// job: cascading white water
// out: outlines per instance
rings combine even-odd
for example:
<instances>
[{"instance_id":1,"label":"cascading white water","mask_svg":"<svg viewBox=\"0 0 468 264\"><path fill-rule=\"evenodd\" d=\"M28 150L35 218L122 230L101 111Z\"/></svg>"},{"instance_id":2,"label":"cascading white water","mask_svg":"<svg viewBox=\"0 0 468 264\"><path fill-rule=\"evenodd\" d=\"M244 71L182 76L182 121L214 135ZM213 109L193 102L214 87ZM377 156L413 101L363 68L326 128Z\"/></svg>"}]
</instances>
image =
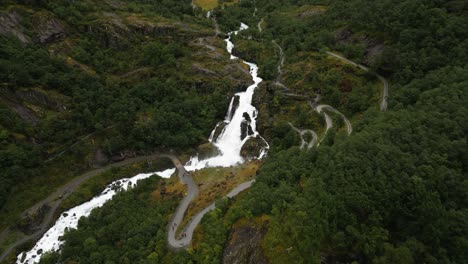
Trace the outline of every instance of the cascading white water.
<instances>
[{"instance_id":1,"label":"cascading white water","mask_svg":"<svg viewBox=\"0 0 468 264\"><path fill-rule=\"evenodd\" d=\"M225 120L226 122L230 122L232 119L232 109L234 104L235 98L234 96L231 100L228 110ZM214 131L213 129L213 133L216 129L216 127Z\"/></svg>"},{"instance_id":2,"label":"cascading white water","mask_svg":"<svg viewBox=\"0 0 468 264\"><path fill-rule=\"evenodd\" d=\"M239 104L233 115L234 96L231 101L225 120L217 124L210 136L210 140L220 151L220 155L200 161L196 156L191 158L185 167L187 171L192 171L209 167L228 167L244 162L240 154L242 147L249 138L256 137L261 138L265 143L266 147L261 150L257 159L261 159L267 155L269 147L267 142L262 138L256 130L256 120L258 112L255 107L251 105L253 95L255 90L262 81L258 74L258 66L253 63L243 61L250 69L250 73L254 82L245 92L241 92L236 94L239 98ZM100 207L112 198L118 191L125 190L136 184L138 180L145 179L155 174L165 178L170 177L175 171L175 169L169 169L162 172L136 175L135 177L118 180L109 185L100 195L95 197L91 200L67 211L57 220L53 227L48 230L29 252L24 252L18 255L17 264L31 264L39 262L42 255L47 252L59 250L63 242L59 239L67 229L72 229L77 228L79 219L88 216L94 208ZM236 35L239 31L247 29L247 25L241 23L240 29L229 33L226 40L227 48L231 59L238 59L231 53L235 45L230 41L232 34ZM243 113L247 113L250 118L250 124L253 134L249 135L242 139L241 124L246 121ZM215 131L222 123L226 124L221 134L215 139Z\"/></svg>"},{"instance_id":3,"label":"cascading white water","mask_svg":"<svg viewBox=\"0 0 468 264\"><path fill-rule=\"evenodd\" d=\"M17 258L17 264L29 264L38 263L44 253L58 250L63 243L60 239L68 229L76 229L78 226L78 222L81 217L87 217L93 209L100 207L112 199L112 197L120 191L124 191L131 187L136 185L139 180L148 178L155 174L168 179L175 171L175 169L169 169L162 172L139 174L131 178L126 178L115 181L108 185L102 193L90 200L63 213L55 223L42 237L29 252L20 253Z\"/></svg>"},{"instance_id":4,"label":"cascading white water","mask_svg":"<svg viewBox=\"0 0 468 264\"><path fill-rule=\"evenodd\" d=\"M232 99L226 117L225 123L226 125L218 137L214 139L215 133L220 124L217 124L210 137L210 141L220 150L220 155L199 161L197 157L193 157L186 165L186 170L191 171L209 167L229 167L243 162L244 161L240 154L242 147L246 141L253 137L260 137L265 143L266 147L259 152L258 159L264 158L268 151L268 144L259 134L256 130L257 109L251 104L255 90L263 80L258 75L258 66L254 63L243 61L243 63L249 66L250 71L254 84L250 85L244 92L240 92L235 95L239 97L239 103L233 115L232 113L234 101L234 96ZM227 49L231 59L239 59L232 54L234 46L231 40L232 35L236 35L249 27L242 22L239 30L228 33L228 37L225 41L227 45ZM242 139L241 123L246 122L244 117L245 112L250 118L250 126L253 133Z\"/></svg>"}]
</instances>

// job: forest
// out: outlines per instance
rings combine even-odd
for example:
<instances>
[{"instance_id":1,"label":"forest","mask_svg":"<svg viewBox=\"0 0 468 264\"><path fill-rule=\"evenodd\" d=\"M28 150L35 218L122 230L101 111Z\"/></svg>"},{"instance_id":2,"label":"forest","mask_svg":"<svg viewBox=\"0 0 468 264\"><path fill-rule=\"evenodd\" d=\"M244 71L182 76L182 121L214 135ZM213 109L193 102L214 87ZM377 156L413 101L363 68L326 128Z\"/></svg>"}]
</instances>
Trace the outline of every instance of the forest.
<instances>
[{"instance_id":1,"label":"forest","mask_svg":"<svg viewBox=\"0 0 468 264\"><path fill-rule=\"evenodd\" d=\"M333 128L320 146L307 151L298 149L299 140L286 123L275 120L272 126L259 127L260 133L267 134L271 150L257 174L255 183L249 191L235 199L218 201L218 208L205 216L197 232L195 245L187 251L172 252L166 245L166 227L181 196L166 200L154 200L150 195L162 179L152 178L116 198L81 221L78 229L65 233L63 250L45 256L40 263L221 263L234 225L242 220L251 221L265 220L266 231L258 250L272 263L465 263L468 258L468 141L468 5L467 1L413 0L286 0L254 0L215 9L213 15L224 32L238 29L240 20L252 27L234 38L234 42L242 43L240 52L257 62L268 89L276 78L279 57L272 43L273 39L285 49L286 64L305 61L316 68L330 66L320 59L309 61L309 54L319 57L326 51L337 51L387 78L391 85L388 111L383 112L356 99L343 108L346 114L352 115L353 131L351 137ZM173 149L181 152L192 150L205 141L216 121L224 118L230 88L224 80L215 81L202 89L194 88L191 78L183 77L187 73L185 62L192 60L190 47L172 38L158 38L148 43L137 37L128 39L128 49L104 47L96 36L79 32L90 18L84 15L103 8L88 1L81 3L65 1L21 1L32 7L48 9L74 27L73 33L80 37L71 53L76 60L93 68L95 75L68 65L65 57L51 56L41 44L24 45L13 37L0 36L0 81L3 88L16 90L36 88L57 92L71 99L66 114L45 114L44 121L34 126L13 114L0 99L0 208L7 202L15 186L37 174L52 150L82 135L111 128L101 144L109 155L127 149L143 152ZM192 9L188 1L129 1L124 12L140 13L193 23L199 26L211 26L211 22L193 22L206 18L200 9ZM142 66L156 70L142 81L118 81L114 76ZM281 113L287 107L268 101L272 114ZM342 103L340 93L333 99L325 93L325 102ZM370 49L375 46L383 47L379 55L369 58ZM310 78L302 82L318 87L319 78ZM243 47L256 47L258 52L247 53ZM263 30L259 32L256 26L262 17ZM328 89L333 89L334 83L327 83Z\"/></svg>"}]
</instances>

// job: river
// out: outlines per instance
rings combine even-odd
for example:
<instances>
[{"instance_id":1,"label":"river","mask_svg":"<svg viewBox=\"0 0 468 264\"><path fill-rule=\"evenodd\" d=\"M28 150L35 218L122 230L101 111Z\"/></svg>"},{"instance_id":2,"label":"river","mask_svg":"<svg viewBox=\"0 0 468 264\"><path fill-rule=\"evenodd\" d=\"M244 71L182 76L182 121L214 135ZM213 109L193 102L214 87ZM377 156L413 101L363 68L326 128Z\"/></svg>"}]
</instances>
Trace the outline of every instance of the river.
<instances>
[{"instance_id":1,"label":"river","mask_svg":"<svg viewBox=\"0 0 468 264\"><path fill-rule=\"evenodd\" d=\"M216 125L209 137L210 141L219 151L218 155L203 160L199 160L198 156L192 157L185 166L187 171L192 171L210 167L228 167L240 164L245 161L241 154L241 150L244 145L249 139L256 138L264 141L265 147L256 155L257 159L261 159L267 155L269 149L269 145L261 136L256 129L256 119L258 115L258 111L252 104L252 100L255 90L263 80L258 75L258 66L253 63L249 62L241 61L248 66L250 74L254 83L243 92L236 93L230 102L225 119ZM63 213L55 223L41 238L30 251L20 253L17 258L17 264L29 263L28 264L38 263L44 253L59 250L63 243L60 239L67 229L73 229L77 228L80 217L87 217L93 209L100 207L112 199L114 195L120 191L124 191L136 185L139 180L145 179L155 175L165 178L169 178L175 171L175 168L153 173L139 174L131 178L120 179L108 185L102 193L90 200ZM240 59L233 55L234 43L230 40L233 36L237 35L240 31L248 29L248 25L242 23L239 29L228 34L228 38L225 39L226 47L231 59L235 60ZM216 136L216 131L222 126L222 131ZM235 100L238 100L238 104L234 105Z\"/></svg>"}]
</instances>

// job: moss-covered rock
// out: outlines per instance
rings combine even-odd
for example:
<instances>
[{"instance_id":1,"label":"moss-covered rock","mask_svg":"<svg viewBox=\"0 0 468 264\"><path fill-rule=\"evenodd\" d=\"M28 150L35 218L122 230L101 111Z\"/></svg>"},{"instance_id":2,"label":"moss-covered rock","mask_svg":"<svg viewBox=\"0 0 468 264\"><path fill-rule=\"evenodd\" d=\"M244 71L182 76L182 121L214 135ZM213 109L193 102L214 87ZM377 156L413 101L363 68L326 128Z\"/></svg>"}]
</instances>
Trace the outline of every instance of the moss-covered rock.
<instances>
[{"instance_id":1,"label":"moss-covered rock","mask_svg":"<svg viewBox=\"0 0 468 264\"><path fill-rule=\"evenodd\" d=\"M264 264L269 263L263 253L261 246L261 242L266 232L267 231L263 228L250 227L240 227L232 229L230 236L229 241L224 251L223 258L223 263L236 264Z\"/></svg>"},{"instance_id":2,"label":"moss-covered rock","mask_svg":"<svg viewBox=\"0 0 468 264\"><path fill-rule=\"evenodd\" d=\"M245 159L250 160L258 157L262 151L263 150L264 150L268 147L266 142L261 138L261 137L257 136L256 137L252 137L248 139L242 147L241 152L241 156Z\"/></svg>"}]
</instances>

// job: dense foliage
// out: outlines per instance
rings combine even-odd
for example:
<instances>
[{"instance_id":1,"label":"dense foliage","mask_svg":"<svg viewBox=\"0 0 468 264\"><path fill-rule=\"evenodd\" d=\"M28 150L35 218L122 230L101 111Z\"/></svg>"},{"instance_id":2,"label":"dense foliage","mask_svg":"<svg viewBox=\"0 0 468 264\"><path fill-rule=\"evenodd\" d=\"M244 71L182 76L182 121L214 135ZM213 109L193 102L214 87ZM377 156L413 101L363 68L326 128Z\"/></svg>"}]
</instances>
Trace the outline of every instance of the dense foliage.
<instances>
[{"instance_id":1,"label":"dense foliage","mask_svg":"<svg viewBox=\"0 0 468 264\"><path fill-rule=\"evenodd\" d=\"M280 246L293 245L296 261L314 259L318 262L324 256L328 262L423 263L462 263L467 257L467 183L466 174L468 167L467 159L466 124L468 113L463 106L467 104L466 92L468 71L463 69L449 67L430 74L422 80L408 84L404 89L419 89L420 95L414 105L399 108L384 115L369 111L363 121L357 124L353 137L336 139L332 146L323 146L308 153L298 152L295 148L284 150L274 154L263 167L247 204L255 215L266 213L274 216L267 240L267 248L275 249ZM434 88L426 90L428 84Z\"/></svg>"},{"instance_id":2,"label":"dense foliage","mask_svg":"<svg viewBox=\"0 0 468 264\"><path fill-rule=\"evenodd\" d=\"M361 263L463 263L468 257L468 224L467 197L468 147L466 139L468 118L467 104L468 71L466 66L468 33L462 24L467 24L466 7L458 1L358 1L331 1L325 14L300 20L287 15L297 13L296 8L304 2L298 1L270 1L257 5L266 17L267 27L259 38L281 39L288 53L293 57L295 52L327 47L340 49L345 52L354 50L356 43L340 44L334 37L335 32L344 26L355 32L363 32L385 42L385 51L372 67L392 75L391 110L383 114L369 109L354 126L355 130L350 138L332 133L318 149L306 153L288 147L287 140L275 150L264 165L245 205L253 215L269 214L273 216L263 249L274 263L311 263L330 262L349 263L355 261ZM246 3L219 15L225 27L231 27L230 19L252 20L251 4ZM308 1L310 5L326 1Z\"/></svg>"},{"instance_id":3,"label":"dense foliage","mask_svg":"<svg viewBox=\"0 0 468 264\"><path fill-rule=\"evenodd\" d=\"M167 224L169 219L168 215L174 210L178 199L164 200L154 200L150 194L161 180L158 176L140 182L136 188L124 194L119 194L101 210L96 210L87 218L80 219L79 229L71 231L64 236L66 243L60 255L50 254L42 259L41 263L73 262L77 261L81 263L161 263L167 253L167 245L165 241Z\"/></svg>"},{"instance_id":4,"label":"dense foliage","mask_svg":"<svg viewBox=\"0 0 468 264\"><path fill-rule=\"evenodd\" d=\"M0 12L18 16L23 31L31 36L32 43L22 43L14 36L0 36L0 168L0 211L8 213L3 206L8 196L30 179L48 174L43 168L44 162L62 152L87 135L101 135L96 147L103 149L107 156L112 156L128 150L141 153L167 149L187 149L195 146L206 138L217 119L223 117L228 98L223 93L230 89L219 80L194 87L191 78L185 73L191 52L184 39L178 32L167 33L162 37L156 34L146 37L145 33L128 29L111 44L109 39L115 37L117 33L100 31L109 24L99 14L104 11L116 12L111 4L92 1L19 1L25 7L9 5L16 1L6 1ZM118 7L118 12L134 12L148 21L188 20L193 19L194 12L188 1L122 1ZM47 45L38 42L34 36L36 28L32 21L51 18L62 20L68 37L64 41ZM17 93L32 94L34 98L18 99ZM24 113L33 120L25 120L24 116L18 115L14 110ZM144 72L143 78L133 78L140 72Z\"/></svg>"},{"instance_id":5,"label":"dense foliage","mask_svg":"<svg viewBox=\"0 0 468 264\"><path fill-rule=\"evenodd\" d=\"M257 183L233 207L228 200L220 203L218 208L204 218L197 247L189 252L170 253L165 242L166 225L177 201L153 201L149 195L156 180L149 180L132 191L121 195L80 222L80 230L68 232L63 253L49 255L43 262L118 263L220 263L230 227L237 219L269 215L268 231L263 240L263 251L272 263L464 263L468 258L468 109L468 27L468 5L463 1L417 0L333 0L255 0L216 10L214 14L225 31L237 29L240 21L255 26L262 17L266 26L261 33L253 26L236 37L235 42L245 38L252 42L243 46L263 52L275 40L283 46L290 62L310 59L303 52L318 53L328 49L337 50L385 75L391 82L389 111L383 112L368 107L363 98L353 98L347 114L354 114L352 136L333 129L318 148L303 152L297 148L297 135L286 125L276 122L270 130L271 152L258 174ZM51 117L36 129L9 115L5 108L0 108L0 161L1 173L0 205L20 178L15 178L15 172L31 173L40 162L36 156L44 154L43 146L32 146L14 135L34 135L53 144L63 143L79 135L113 126L116 130L103 141L109 154L125 149L149 150L156 147L185 149L199 144L226 108L225 97L218 91L204 93L191 86L190 82L180 76L184 69L179 62L187 57L188 47L166 40L132 43L129 54L100 46L96 38L87 35L73 52L79 61L93 66L98 75L88 74L65 67L65 61L51 57L39 46L23 47L13 40L4 38L0 43L0 77L2 82L17 88L38 86L57 90L73 99L66 121L61 116ZM151 1L127 1L129 9L162 13L169 18L192 13L186 8L164 0L156 8ZM121 74L130 64L157 69L159 74L137 83L118 82L106 75ZM267 80L275 80L278 57L270 58L246 51L245 56L258 58L262 75ZM76 1L63 4L63 16L72 24L79 24L81 13L73 10L93 6L75 7ZM371 42L382 44L384 51L371 61L364 60ZM333 93L324 92L323 101L333 101ZM327 77L308 80L320 84L328 82ZM277 112L284 111L277 102L270 102ZM344 32L351 36L345 41L338 36ZM127 60L119 63L116 54ZM303 111L300 118L306 117L309 112Z\"/></svg>"}]
</instances>

